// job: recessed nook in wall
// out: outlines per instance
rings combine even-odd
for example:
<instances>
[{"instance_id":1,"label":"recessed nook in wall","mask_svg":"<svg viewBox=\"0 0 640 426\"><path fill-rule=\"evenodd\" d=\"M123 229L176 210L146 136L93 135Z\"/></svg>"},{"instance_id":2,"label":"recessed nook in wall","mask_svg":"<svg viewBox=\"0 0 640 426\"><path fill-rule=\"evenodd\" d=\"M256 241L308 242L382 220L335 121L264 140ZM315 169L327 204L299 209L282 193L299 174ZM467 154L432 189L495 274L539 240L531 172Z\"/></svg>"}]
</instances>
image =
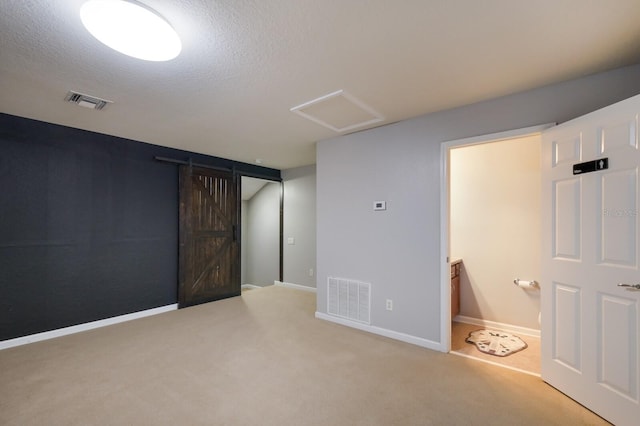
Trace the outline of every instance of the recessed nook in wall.
<instances>
[{"instance_id":1,"label":"recessed nook in wall","mask_svg":"<svg viewBox=\"0 0 640 426\"><path fill-rule=\"evenodd\" d=\"M245 176L241 176L241 208L240 212L241 284L244 288L254 288L272 285L277 281L282 281L282 235L281 228L282 224L281 207L282 185L281 181Z\"/></svg>"}]
</instances>

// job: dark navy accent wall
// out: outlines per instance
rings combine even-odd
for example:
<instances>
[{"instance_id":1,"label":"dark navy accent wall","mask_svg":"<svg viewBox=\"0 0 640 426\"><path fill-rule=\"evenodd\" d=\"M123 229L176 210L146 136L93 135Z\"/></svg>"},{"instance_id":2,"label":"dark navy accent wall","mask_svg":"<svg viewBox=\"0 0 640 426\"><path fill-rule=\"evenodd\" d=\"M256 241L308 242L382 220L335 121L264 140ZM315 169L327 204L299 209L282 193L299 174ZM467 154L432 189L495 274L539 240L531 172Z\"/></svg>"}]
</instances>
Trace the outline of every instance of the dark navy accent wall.
<instances>
[{"instance_id":1,"label":"dark navy accent wall","mask_svg":"<svg viewBox=\"0 0 640 426\"><path fill-rule=\"evenodd\" d=\"M176 303L177 298L178 228L178 181L177 166L155 161L154 156L168 157L221 167L234 167L239 173L258 174L280 179L280 172L276 170L75 129L7 115L0 113L0 340L8 339Z\"/></svg>"}]
</instances>

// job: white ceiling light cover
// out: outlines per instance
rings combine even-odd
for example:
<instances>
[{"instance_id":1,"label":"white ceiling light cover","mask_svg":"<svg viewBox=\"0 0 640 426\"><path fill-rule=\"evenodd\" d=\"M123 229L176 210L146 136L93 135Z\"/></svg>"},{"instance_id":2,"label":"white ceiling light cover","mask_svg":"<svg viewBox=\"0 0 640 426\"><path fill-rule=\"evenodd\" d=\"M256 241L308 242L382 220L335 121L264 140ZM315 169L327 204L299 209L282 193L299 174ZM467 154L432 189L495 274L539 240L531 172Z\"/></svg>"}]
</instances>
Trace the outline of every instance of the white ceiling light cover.
<instances>
[{"instance_id":1,"label":"white ceiling light cover","mask_svg":"<svg viewBox=\"0 0 640 426\"><path fill-rule=\"evenodd\" d=\"M383 121L384 117L366 104L352 95L343 90L338 91L328 94L290 109L290 111L339 133L343 133Z\"/></svg>"},{"instance_id":2,"label":"white ceiling light cover","mask_svg":"<svg viewBox=\"0 0 640 426\"><path fill-rule=\"evenodd\" d=\"M94 37L111 48L129 56L150 61L166 61L177 57L183 47L178 35L168 22L153 10L135 1L115 0L90 0L81 5L80 16L83 24Z\"/></svg>"}]
</instances>

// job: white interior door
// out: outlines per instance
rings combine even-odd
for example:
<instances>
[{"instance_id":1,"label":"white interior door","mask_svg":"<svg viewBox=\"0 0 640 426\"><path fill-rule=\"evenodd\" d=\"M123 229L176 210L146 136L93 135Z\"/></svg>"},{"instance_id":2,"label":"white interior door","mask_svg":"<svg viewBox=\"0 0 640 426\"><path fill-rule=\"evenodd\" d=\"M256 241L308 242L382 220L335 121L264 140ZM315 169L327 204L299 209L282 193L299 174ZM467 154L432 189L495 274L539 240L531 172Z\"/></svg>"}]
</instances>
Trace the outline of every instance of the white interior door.
<instances>
[{"instance_id":1,"label":"white interior door","mask_svg":"<svg viewBox=\"0 0 640 426\"><path fill-rule=\"evenodd\" d=\"M637 425L640 418L639 317L640 291L630 287L619 287L619 283L634 285L640 283L638 233L639 229L639 182L640 150L638 134L640 96L636 96L543 132L542 164L543 186L542 192L543 234L541 294L542 316L542 379L616 425ZM598 160L608 157L608 169L574 175L572 165L598 159L597 169L604 165Z\"/></svg>"}]
</instances>

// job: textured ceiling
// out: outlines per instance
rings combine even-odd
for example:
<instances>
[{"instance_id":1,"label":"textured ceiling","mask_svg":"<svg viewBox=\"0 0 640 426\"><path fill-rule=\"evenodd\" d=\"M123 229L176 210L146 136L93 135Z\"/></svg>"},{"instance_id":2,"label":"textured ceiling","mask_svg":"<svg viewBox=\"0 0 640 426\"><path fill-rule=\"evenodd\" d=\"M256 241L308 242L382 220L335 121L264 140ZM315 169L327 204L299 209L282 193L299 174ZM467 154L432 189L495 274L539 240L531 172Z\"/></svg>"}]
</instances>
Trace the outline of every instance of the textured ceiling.
<instances>
[{"instance_id":1,"label":"textured ceiling","mask_svg":"<svg viewBox=\"0 0 640 426\"><path fill-rule=\"evenodd\" d=\"M343 88L386 117L381 125L430 112L450 108L630 64L640 62L640 0L540 0L534 1L478 0L141 0L165 16L182 36L183 50L179 57L166 63L146 62L124 56L99 43L83 29L78 12L83 0L0 0L0 112L251 163L260 158L265 166L281 169L315 163L315 142L338 134L291 112L290 108ZM104 111L93 111L63 102L68 89L115 101Z\"/></svg>"}]
</instances>

